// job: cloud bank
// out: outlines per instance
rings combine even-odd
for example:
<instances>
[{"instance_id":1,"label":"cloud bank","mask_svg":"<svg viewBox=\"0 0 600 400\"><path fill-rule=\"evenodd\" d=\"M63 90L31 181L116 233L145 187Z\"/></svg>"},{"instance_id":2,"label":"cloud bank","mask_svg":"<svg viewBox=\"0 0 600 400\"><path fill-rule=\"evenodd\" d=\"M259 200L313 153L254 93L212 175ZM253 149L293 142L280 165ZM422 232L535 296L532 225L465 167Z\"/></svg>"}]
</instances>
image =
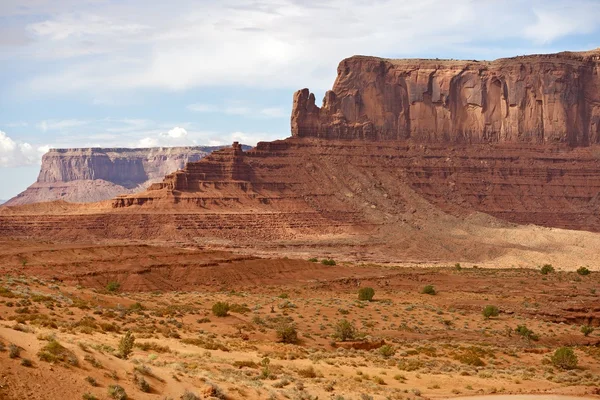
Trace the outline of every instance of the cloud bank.
<instances>
[{"instance_id":1,"label":"cloud bank","mask_svg":"<svg viewBox=\"0 0 600 400\"><path fill-rule=\"evenodd\" d=\"M35 164L39 162L42 155L47 151L47 147L43 147L35 148L28 143L20 142L15 141L4 132L0 130L0 167L15 167Z\"/></svg>"}]
</instances>

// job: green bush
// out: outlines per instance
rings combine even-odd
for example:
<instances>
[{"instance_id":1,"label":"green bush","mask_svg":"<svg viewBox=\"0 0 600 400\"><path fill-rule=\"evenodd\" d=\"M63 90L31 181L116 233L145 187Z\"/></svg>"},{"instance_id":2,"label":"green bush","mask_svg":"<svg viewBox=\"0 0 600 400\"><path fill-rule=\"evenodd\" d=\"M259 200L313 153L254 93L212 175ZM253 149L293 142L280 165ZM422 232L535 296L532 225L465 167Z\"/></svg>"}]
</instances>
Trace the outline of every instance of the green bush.
<instances>
[{"instance_id":1,"label":"green bush","mask_svg":"<svg viewBox=\"0 0 600 400\"><path fill-rule=\"evenodd\" d=\"M422 292L423 294L434 295L437 293L433 285L426 285L422 290Z\"/></svg>"},{"instance_id":2,"label":"green bush","mask_svg":"<svg viewBox=\"0 0 600 400\"><path fill-rule=\"evenodd\" d=\"M528 341L535 341L539 340L539 336L529 329L524 325L519 325L516 329L515 327L515 332L521 336Z\"/></svg>"},{"instance_id":3,"label":"green bush","mask_svg":"<svg viewBox=\"0 0 600 400\"><path fill-rule=\"evenodd\" d=\"M336 262L332 259L325 259L321 260L321 262L323 265L334 266L336 265Z\"/></svg>"},{"instance_id":4,"label":"green bush","mask_svg":"<svg viewBox=\"0 0 600 400\"><path fill-rule=\"evenodd\" d=\"M387 345L387 344L379 348L379 352L384 358L388 358L392 357L395 353L395 352L394 348L390 345Z\"/></svg>"},{"instance_id":5,"label":"green bush","mask_svg":"<svg viewBox=\"0 0 600 400\"><path fill-rule=\"evenodd\" d=\"M359 300L373 301L372 300L373 298L375 293L374 289L370 287L363 287L365 288L360 288L358 292L358 296Z\"/></svg>"},{"instance_id":6,"label":"green bush","mask_svg":"<svg viewBox=\"0 0 600 400\"><path fill-rule=\"evenodd\" d=\"M586 337L590 335L595 330L594 327L587 325L585 325L581 327L581 331Z\"/></svg>"},{"instance_id":7,"label":"green bush","mask_svg":"<svg viewBox=\"0 0 600 400\"><path fill-rule=\"evenodd\" d=\"M351 340L355 338L356 334L356 328L352 323L345 319L344 319L336 323L334 336L338 339L342 341Z\"/></svg>"},{"instance_id":8,"label":"green bush","mask_svg":"<svg viewBox=\"0 0 600 400\"><path fill-rule=\"evenodd\" d=\"M226 317L228 314L230 307L228 303L224 302L216 302L212 307L212 311L215 316L220 317Z\"/></svg>"},{"instance_id":9,"label":"green bush","mask_svg":"<svg viewBox=\"0 0 600 400\"><path fill-rule=\"evenodd\" d=\"M583 266L577 269L577 273L582 276L585 276L590 274L591 273L589 269L586 267Z\"/></svg>"},{"instance_id":10,"label":"green bush","mask_svg":"<svg viewBox=\"0 0 600 400\"><path fill-rule=\"evenodd\" d=\"M9 350L9 357L13 359L16 358L17 358L20 356L21 348L14 344L11 344L8 346Z\"/></svg>"},{"instance_id":11,"label":"green bush","mask_svg":"<svg viewBox=\"0 0 600 400\"><path fill-rule=\"evenodd\" d=\"M281 342L290 344L294 344L298 342L298 336L296 328L293 324L286 322L282 322L276 329L276 333L278 338Z\"/></svg>"},{"instance_id":12,"label":"green bush","mask_svg":"<svg viewBox=\"0 0 600 400\"><path fill-rule=\"evenodd\" d=\"M119 400L127 400L127 395L124 388L118 385L114 384L115 385L109 385L108 388L108 394L112 399Z\"/></svg>"},{"instance_id":13,"label":"green bush","mask_svg":"<svg viewBox=\"0 0 600 400\"><path fill-rule=\"evenodd\" d=\"M557 349L551 357L551 362L555 367L567 370L573 369L577 367L578 361L577 357L572 349L568 347L562 347Z\"/></svg>"},{"instance_id":14,"label":"green bush","mask_svg":"<svg viewBox=\"0 0 600 400\"><path fill-rule=\"evenodd\" d=\"M130 332L132 331L127 331L123 337L120 340L118 347L118 356L123 359L127 359L131 353L133 349L135 341L135 336Z\"/></svg>"},{"instance_id":15,"label":"green bush","mask_svg":"<svg viewBox=\"0 0 600 400\"><path fill-rule=\"evenodd\" d=\"M120 288L120 283L112 281L106 285L106 290L110 292L115 292L119 290Z\"/></svg>"},{"instance_id":16,"label":"green bush","mask_svg":"<svg viewBox=\"0 0 600 400\"><path fill-rule=\"evenodd\" d=\"M460 263L456 263L455 265L455 269L459 271L462 270L462 267Z\"/></svg>"},{"instance_id":17,"label":"green bush","mask_svg":"<svg viewBox=\"0 0 600 400\"><path fill-rule=\"evenodd\" d=\"M483 310L483 316L487 319L489 319L491 317L495 317L499 315L499 310L496 306L492 305L487 305Z\"/></svg>"},{"instance_id":18,"label":"green bush","mask_svg":"<svg viewBox=\"0 0 600 400\"><path fill-rule=\"evenodd\" d=\"M312 262L317 263L318 261L318 259L316 258L311 258L307 260L310 262Z\"/></svg>"},{"instance_id":19,"label":"green bush","mask_svg":"<svg viewBox=\"0 0 600 400\"><path fill-rule=\"evenodd\" d=\"M546 264L541 267L540 272L544 275L546 275L555 271L554 267L550 264Z\"/></svg>"}]
</instances>

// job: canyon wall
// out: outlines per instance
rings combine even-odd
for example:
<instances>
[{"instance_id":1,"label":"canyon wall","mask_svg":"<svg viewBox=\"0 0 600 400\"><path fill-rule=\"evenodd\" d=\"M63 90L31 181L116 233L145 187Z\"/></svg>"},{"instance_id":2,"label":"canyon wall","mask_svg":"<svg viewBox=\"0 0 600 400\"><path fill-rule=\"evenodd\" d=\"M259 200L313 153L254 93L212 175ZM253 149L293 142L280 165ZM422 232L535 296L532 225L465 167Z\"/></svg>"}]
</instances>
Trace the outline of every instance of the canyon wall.
<instances>
[{"instance_id":1,"label":"canyon wall","mask_svg":"<svg viewBox=\"0 0 600 400\"><path fill-rule=\"evenodd\" d=\"M525 56L491 61L419 60L397 60L358 56L343 60L339 65L333 89L327 92L320 108L315 105L315 96L306 88L295 93L291 120L292 136L334 139L396 140L408 139L428 143L565 143L571 146L586 146L600 142L600 49L588 52Z\"/></svg>"},{"instance_id":2,"label":"canyon wall","mask_svg":"<svg viewBox=\"0 0 600 400\"><path fill-rule=\"evenodd\" d=\"M172 147L150 148L88 148L52 149L43 156L41 168L37 181L26 190L4 204L10 206L58 200L73 202L91 202L109 199L119 194L143 191L151 183L162 180L164 176L183 167L189 162L197 161L213 151L222 147L196 146L198 147Z\"/></svg>"}]
</instances>

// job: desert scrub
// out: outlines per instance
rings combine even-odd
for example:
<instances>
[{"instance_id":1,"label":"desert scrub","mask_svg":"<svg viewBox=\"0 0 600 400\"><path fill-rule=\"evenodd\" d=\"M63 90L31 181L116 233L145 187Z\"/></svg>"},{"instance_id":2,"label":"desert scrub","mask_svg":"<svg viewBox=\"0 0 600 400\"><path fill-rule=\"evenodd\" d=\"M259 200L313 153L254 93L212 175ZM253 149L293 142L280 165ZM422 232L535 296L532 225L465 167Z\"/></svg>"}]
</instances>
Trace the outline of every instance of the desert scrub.
<instances>
[{"instance_id":1,"label":"desert scrub","mask_svg":"<svg viewBox=\"0 0 600 400\"><path fill-rule=\"evenodd\" d=\"M550 264L546 264L542 266L540 270L541 274L546 275L555 271L554 267Z\"/></svg>"},{"instance_id":2,"label":"desert scrub","mask_svg":"<svg viewBox=\"0 0 600 400\"><path fill-rule=\"evenodd\" d=\"M109 292L117 292L120 288L120 284L117 282L112 281L108 283L107 282L106 289Z\"/></svg>"},{"instance_id":3,"label":"desert scrub","mask_svg":"<svg viewBox=\"0 0 600 400\"><path fill-rule=\"evenodd\" d=\"M582 276L585 276L590 274L591 273L590 271L587 267L581 266L581 267L577 269L577 273Z\"/></svg>"},{"instance_id":4,"label":"desert scrub","mask_svg":"<svg viewBox=\"0 0 600 400\"><path fill-rule=\"evenodd\" d=\"M324 265L333 266L337 265L336 264L336 262L332 259L324 259L320 262Z\"/></svg>"},{"instance_id":5,"label":"desert scrub","mask_svg":"<svg viewBox=\"0 0 600 400\"><path fill-rule=\"evenodd\" d=\"M567 347L561 347L555 351L550 360L554 366L561 369L568 370L575 369L578 363L578 359L574 352L571 348Z\"/></svg>"},{"instance_id":6,"label":"desert scrub","mask_svg":"<svg viewBox=\"0 0 600 400\"><path fill-rule=\"evenodd\" d=\"M389 358L392 357L395 353L395 352L394 348L390 345L387 345L387 344L379 348L379 354L385 358Z\"/></svg>"},{"instance_id":7,"label":"desert scrub","mask_svg":"<svg viewBox=\"0 0 600 400\"><path fill-rule=\"evenodd\" d=\"M334 334L334 338L335 338L341 341L351 340L356 337L356 328L349 320L343 319L336 324Z\"/></svg>"},{"instance_id":8,"label":"desert scrub","mask_svg":"<svg viewBox=\"0 0 600 400\"><path fill-rule=\"evenodd\" d=\"M52 338L45 346L41 348L37 355L40 360L43 361L52 363L61 362L65 362L73 366L78 366L79 362L75 354L70 350L61 345L59 342Z\"/></svg>"},{"instance_id":9,"label":"desert scrub","mask_svg":"<svg viewBox=\"0 0 600 400\"><path fill-rule=\"evenodd\" d=\"M94 387L98 386L98 384L95 378L91 377L92 376L87 376L85 379L85 381L89 383L90 385Z\"/></svg>"},{"instance_id":10,"label":"desert scrub","mask_svg":"<svg viewBox=\"0 0 600 400\"><path fill-rule=\"evenodd\" d=\"M158 353L170 353L171 351L169 347L167 346L163 346L157 343L151 342L137 342L133 344L137 348L144 351L152 351Z\"/></svg>"},{"instance_id":11,"label":"desert scrub","mask_svg":"<svg viewBox=\"0 0 600 400\"><path fill-rule=\"evenodd\" d=\"M113 399L118 400L127 400L128 397L126 393L124 388L119 385L115 384L108 386L108 396Z\"/></svg>"},{"instance_id":12,"label":"desert scrub","mask_svg":"<svg viewBox=\"0 0 600 400\"><path fill-rule=\"evenodd\" d=\"M199 396L198 396L194 393L189 391L186 389L184 393L181 397L181 400L201 400Z\"/></svg>"},{"instance_id":13,"label":"desert scrub","mask_svg":"<svg viewBox=\"0 0 600 400\"><path fill-rule=\"evenodd\" d=\"M363 287L365 288L360 288L358 292L358 299L364 301L372 301L373 298L375 293L374 289L370 287Z\"/></svg>"},{"instance_id":14,"label":"desert scrub","mask_svg":"<svg viewBox=\"0 0 600 400\"><path fill-rule=\"evenodd\" d=\"M535 341L539 340L539 336L529 329L524 325L519 325L515 330L516 333L525 339L529 342L531 341Z\"/></svg>"},{"instance_id":15,"label":"desert scrub","mask_svg":"<svg viewBox=\"0 0 600 400\"><path fill-rule=\"evenodd\" d=\"M585 325L581 327L581 331L586 337L590 335L590 334L594 332L595 328L591 326L587 325Z\"/></svg>"},{"instance_id":16,"label":"desert scrub","mask_svg":"<svg viewBox=\"0 0 600 400\"><path fill-rule=\"evenodd\" d=\"M276 334L279 341L283 343L292 344L296 344L298 341L298 335L297 330L294 324L287 322L282 322L276 329Z\"/></svg>"},{"instance_id":17,"label":"desert scrub","mask_svg":"<svg viewBox=\"0 0 600 400\"><path fill-rule=\"evenodd\" d=\"M230 307L228 303L224 302L216 302L212 307L212 312L215 316L220 317L226 317L228 314Z\"/></svg>"},{"instance_id":18,"label":"desert scrub","mask_svg":"<svg viewBox=\"0 0 600 400\"><path fill-rule=\"evenodd\" d=\"M135 341L135 336L130 332L132 331L127 331L125 335L120 339L117 352L118 357L123 359L127 359L131 353L133 349Z\"/></svg>"},{"instance_id":19,"label":"desert scrub","mask_svg":"<svg viewBox=\"0 0 600 400\"><path fill-rule=\"evenodd\" d=\"M421 293L423 294L434 295L437 293L433 285L427 285L422 289Z\"/></svg>"},{"instance_id":20,"label":"desert scrub","mask_svg":"<svg viewBox=\"0 0 600 400\"><path fill-rule=\"evenodd\" d=\"M134 374L134 383L138 388L141 391L145 393L149 393L151 389L149 384L142 375L136 374Z\"/></svg>"},{"instance_id":21,"label":"desert scrub","mask_svg":"<svg viewBox=\"0 0 600 400\"><path fill-rule=\"evenodd\" d=\"M484 318L488 319L492 317L495 317L499 315L499 310L496 306L492 305L487 305L482 311Z\"/></svg>"},{"instance_id":22,"label":"desert scrub","mask_svg":"<svg viewBox=\"0 0 600 400\"><path fill-rule=\"evenodd\" d=\"M8 347L9 351L9 357L13 359L18 358L20 355L20 351L21 351L20 347L14 344L10 344Z\"/></svg>"},{"instance_id":23,"label":"desert scrub","mask_svg":"<svg viewBox=\"0 0 600 400\"><path fill-rule=\"evenodd\" d=\"M317 377L317 373L312 365L308 367L303 369L298 370L298 375L304 378L315 378Z\"/></svg>"}]
</instances>

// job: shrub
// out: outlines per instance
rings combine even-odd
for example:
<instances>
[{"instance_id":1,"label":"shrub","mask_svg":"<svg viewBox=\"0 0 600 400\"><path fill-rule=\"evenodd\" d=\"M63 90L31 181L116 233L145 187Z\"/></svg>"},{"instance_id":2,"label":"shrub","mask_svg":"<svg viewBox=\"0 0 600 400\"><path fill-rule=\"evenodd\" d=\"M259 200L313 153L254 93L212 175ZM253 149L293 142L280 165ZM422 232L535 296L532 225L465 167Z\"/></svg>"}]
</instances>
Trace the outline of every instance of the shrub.
<instances>
[{"instance_id":1,"label":"shrub","mask_svg":"<svg viewBox=\"0 0 600 400\"><path fill-rule=\"evenodd\" d=\"M460 263L456 263L455 265L455 269L459 271L462 270L462 267Z\"/></svg>"},{"instance_id":2,"label":"shrub","mask_svg":"<svg viewBox=\"0 0 600 400\"><path fill-rule=\"evenodd\" d=\"M95 378L91 377L92 376L87 376L85 379L85 381L89 383L90 385L94 387L98 386L98 384Z\"/></svg>"},{"instance_id":3,"label":"shrub","mask_svg":"<svg viewBox=\"0 0 600 400\"><path fill-rule=\"evenodd\" d=\"M220 317L225 317L228 315L229 309L230 308L228 303L224 302L216 302L212 307L212 311L215 316Z\"/></svg>"},{"instance_id":4,"label":"shrub","mask_svg":"<svg viewBox=\"0 0 600 400\"><path fill-rule=\"evenodd\" d=\"M115 292L119 290L120 288L120 283L112 281L106 285L106 290L110 292Z\"/></svg>"},{"instance_id":5,"label":"shrub","mask_svg":"<svg viewBox=\"0 0 600 400\"><path fill-rule=\"evenodd\" d=\"M317 377L317 373L314 369L312 365L304 369L300 369L297 374L304 378L315 378Z\"/></svg>"},{"instance_id":6,"label":"shrub","mask_svg":"<svg viewBox=\"0 0 600 400\"><path fill-rule=\"evenodd\" d=\"M79 366L79 361L75 353L61 345L58 341L54 339L50 339L46 345L40 349L37 354L39 359L42 361L53 363L56 362L65 362L73 366Z\"/></svg>"},{"instance_id":7,"label":"shrub","mask_svg":"<svg viewBox=\"0 0 600 400\"><path fill-rule=\"evenodd\" d=\"M496 306L492 305L487 305L483 310L483 316L487 319L489 319L491 317L495 317L499 315L499 310Z\"/></svg>"},{"instance_id":8,"label":"shrub","mask_svg":"<svg viewBox=\"0 0 600 400\"><path fill-rule=\"evenodd\" d=\"M351 340L355 338L356 334L356 328L352 323L345 319L344 319L336 323L334 336L342 341Z\"/></svg>"},{"instance_id":9,"label":"shrub","mask_svg":"<svg viewBox=\"0 0 600 400\"><path fill-rule=\"evenodd\" d=\"M149 383L147 382L143 376L136 374L134 376L134 382L135 384L142 392L146 393L150 392L151 389Z\"/></svg>"},{"instance_id":10,"label":"shrub","mask_svg":"<svg viewBox=\"0 0 600 400\"><path fill-rule=\"evenodd\" d=\"M97 400L97 397L90 393L85 393L82 395L82 399L85 400Z\"/></svg>"},{"instance_id":11,"label":"shrub","mask_svg":"<svg viewBox=\"0 0 600 400\"><path fill-rule=\"evenodd\" d=\"M296 328L293 324L286 322L282 322L276 329L276 333L278 338L281 342L290 344L294 344L298 342L298 336Z\"/></svg>"},{"instance_id":12,"label":"shrub","mask_svg":"<svg viewBox=\"0 0 600 400\"><path fill-rule=\"evenodd\" d=\"M578 361L577 357L572 349L568 347L562 347L557 349L551 357L551 362L555 367L567 370L573 369L577 367Z\"/></svg>"},{"instance_id":13,"label":"shrub","mask_svg":"<svg viewBox=\"0 0 600 400\"><path fill-rule=\"evenodd\" d=\"M195 393L191 392L186 389L184 393L181 397L181 400L200 400L200 396L199 398Z\"/></svg>"},{"instance_id":14,"label":"shrub","mask_svg":"<svg viewBox=\"0 0 600 400\"><path fill-rule=\"evenodd\" d=\"M535 341L539 340L539 336L529 329L524 325L519 325L516 329L515 327L515 332L524 338L528 341L532 341L531 340Z\"/></svg>"},{"instance_id":15,"label":"shrub","mask_svg":"<svg viewBox=\"0 0 600 400\"><path fill-rule=\"evenodd\" d=\"M323 265L334 266L336 265L336 262L332 259L325 259L321 260L321 262Z\"/></svg>"},{"instance_id":16,"label":"shrub","mask_svg":"<svg viewBox=\"0 0 600 400\"><path fill-rule=\"evenodd\" d=\"M127 395L124 388L118 385L114 384L115 385L109 385L108 388L108 394L112 399L119 400L127 400Z\"/></svg>"},{"instance_id":17,"label":"shrub","mask_svg":"<svg viewBox=\"0 0 600 400\"><path fill-rule=\"evenodd\" d=\"M358 292L358 296L359 300L373 301L372 300L373 298L375 293L374 289L370 287L363 287L365 288L360 288Z\"/></svg>"},{"instance_id":18,"label":"shrub","mask_svg":"<svg viewBox=\"0 0 600 400\"><path fill-rule=\"evenodd\" d=\"M587 267L581 266L581 267L577 269L577 273L582 276L585 276L590 274L591 273L590 271Z\"/></svg>"},{"instance_id":19,"label":"shrub","mask_svg":"<svg viewBox=\"0 0 600 400\"><path fill-rule=\"evenodd\" d=\"M311 258L307 260L310 262L314 262L314 263L318 262L318 259L316 258Z\"/></svg>"},{"instance_id":20,"label":"shrub","mask_svg":"<svg viewBox=\"0 0 600 400\"><path fill-rule=\"evenodd\" d=\"M595 330L594 327L587 325L585 325L581 327L581 331L586 337L588 336Z\"/></svg>"},{"instance_id":21,"label":"shrub","mask_svg":"<svg viewBox=\"0 0 600 400\"><path fill-rule=\"evenodd\" d=\"M135 340L135 336L130 332L132 331L127 331L124 336L120 339L118 347L118 356L123 359L127 359L132 352L134 346Z\"/></svg>"},{"instance_id":22,"label":"shrub","mask_svg":"<svg viewBox=\"0 0 600 400\"><path fill-rule=\"evenodd\" d=\"M21 361L21 365L27 367L32 367L33 365L32 361L28 359L22 359Z\"/></svg>"},{"instance_id":23,"label":"shrub","mask_svg":"<svg viewBox=\"0 0 600 400\"><path fill-rule=\"evenodd\" d=\"M426 285L422 290L422 292L423 294L434 295L437 293L433 285Z\"/></svg>"},{"instance_id":24,"label":"shrub","mask_svg":"<svg viewBox=\"0 0 600 400\"><path fill-rule=\"evenodd\" d=\"M16 358L18 358L20 355L21 348L14 344L11 344L8 346L9 350L9 357L13 359Z\"/></svg>"},{"instance_id":25,"label":"shrub","mask_svg":"<svg viewBox=\"0 0 600 400\"><path fill-rule=\"evenodd\" d=\"M554 267L550 264L546 264L541 267L540 272L544 275L546 275L555 271Z\"/></svg>"},{"instance_id":26,"label":"shrub","mask_svg":"<svg viewBox=\"0 0 600 400\"><path fill-rule=\"evenodd\" d=\"M379 352L384 358L388 358L392 357L395 353L395 352L394 348L390 345L387 345L387 344L379 348Z\"/></svg>"}]
</instances>

